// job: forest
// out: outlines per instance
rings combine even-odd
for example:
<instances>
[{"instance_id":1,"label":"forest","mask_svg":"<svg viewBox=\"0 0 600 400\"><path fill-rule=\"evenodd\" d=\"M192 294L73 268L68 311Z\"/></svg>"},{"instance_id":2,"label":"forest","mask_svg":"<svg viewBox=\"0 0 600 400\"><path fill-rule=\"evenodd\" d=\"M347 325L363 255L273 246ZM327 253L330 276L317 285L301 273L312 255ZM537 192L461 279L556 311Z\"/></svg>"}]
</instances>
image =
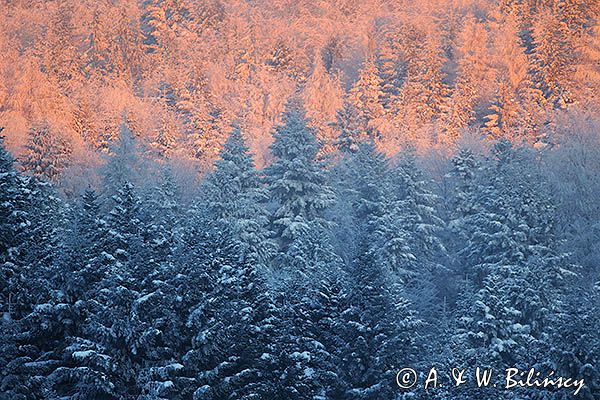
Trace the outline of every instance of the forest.
<instances>
[{"instance_id":1,"label":"forest","mask_svg":"<svg viewBox=\"0 0 600 400\"><path fill-rule=\"evenodd\" d=\"M124 124L102 170L104 180L98 189L88 188L81 197L64 199L49 182L18 172L11 155L3 149L0 157L1 306L0 397L4 399L475 399L570 399L573 393L562 390L507 390L467 387L401 393L393 378L402 366L451 368L477 366L496 369L533 367L585 380L586 385L576 398L595 399L600 395L598 363L600 344L599 324L598 211L600 140L593 126L574 134L558 148L543 151L500 141L472 140L442 166L443 174L433 178L410 146L390 159L356 131L347 130L337 143L339 158L320 157L320 146L298 103L290 103L271 145L273 163L258 171L239 128L233 128L213 168L186 201L168 165L144 162L140 145Z\"/></svg>"},{"instance_id":2,"label":"forest","mask_svg":"<svg viewBox=\"0 0 600 400\"><path fill-rule=\"evenodd\" d=\"M0 400L335 400L484 399L557 400L600 399L600 3L596 0L135 0L0 0ZM572 388L478 387L474 383L476 367L503 373L508 367L585 381L577 396ZM407 367L419 372L417 386L402 389L397 374ZM425 390L423 384L432 366L439 370L441 386ZM450 378L452 369L466 369L467 384L455 388Z\"/></svg>"},{"instance_id":3,"label":"forest","mask_svg":"<svg viewBox=\"0 0 600 400\"><path fill-rule=\"evenodd\" d=\"M465 132L539 146L550 144L553 136L570 127L567 121L598 116L600 83L600 3L596 0L143 0L131 1L91 0L4 0L0 1L0 124L5 128L6 146L17 155L23 153L33 130L46 130L52 144L46 156L56 158L57 175L48 177L66 190L81 193L90 181L98 183L97 171L111 142L118 138L122 121L153 152L154 159L177 160L183 170L202 175L210 169L234 123L242 129L259 169L270 163L272 135L290 97L299 97L325 153L336 150L334 144L341 131L339 113L356 114L356 122L388 157L407 144L415 146L420 153L427 149L452 150Z\"/></svg>"}]
</instances>

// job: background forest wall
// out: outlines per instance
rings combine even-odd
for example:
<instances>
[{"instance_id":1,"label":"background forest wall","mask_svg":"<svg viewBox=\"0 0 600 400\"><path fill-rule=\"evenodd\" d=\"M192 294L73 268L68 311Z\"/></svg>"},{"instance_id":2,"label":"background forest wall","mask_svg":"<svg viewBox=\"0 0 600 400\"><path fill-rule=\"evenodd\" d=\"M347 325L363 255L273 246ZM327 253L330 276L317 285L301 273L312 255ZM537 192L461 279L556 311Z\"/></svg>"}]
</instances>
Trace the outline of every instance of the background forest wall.
<instances>
[{"instance_id":1,"label":"background forest wall","mask_svg":"<svg viewBox=\"0 0 600 400\"><path fill-rule=\"evenodd\" d=\"M597 23L600 6L596 0L541 1L436 0L432 1L366 0L305 1L181 0L108 1L2 1L0 12L0 126L4 126L9 148L18 154L26 152L25 145L37 129L49 132L52 152L64 152L57 174L70 164L69 174L81 174L100 163L123 123L140 138L152 159L175 159L199 172L211 166L234 122L241 127L260 167L270 161L267 149L287 100L293 95L300 97L327 152L345 126L352 123L376 138L381 149L392 155L408 140L421 149L451 145L466 131L532 143L550 143L568 112L597 116L600 75L600 29Z\"/></svg>"}]
</instances>

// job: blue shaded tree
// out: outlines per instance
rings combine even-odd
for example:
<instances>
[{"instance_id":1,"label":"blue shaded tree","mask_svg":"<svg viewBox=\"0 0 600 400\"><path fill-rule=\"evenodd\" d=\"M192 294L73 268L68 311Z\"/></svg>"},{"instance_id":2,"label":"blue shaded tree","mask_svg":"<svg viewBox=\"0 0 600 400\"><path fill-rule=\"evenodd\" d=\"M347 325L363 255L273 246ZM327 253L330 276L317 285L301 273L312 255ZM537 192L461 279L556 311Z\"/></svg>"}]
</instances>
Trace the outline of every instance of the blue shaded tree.
<instances>
[{"instance_id":1,"label":"blue shaded tree","mask_svg":"<svg viewBox=\"0 0 600 400\"><path fill-rule=\"evenodd\" d=\"M323 216L325 209L333 204L334 198L333 191L326 184L327 180L321 163L317 159L320 147L312 129L307 126L303 112L298 106L288 105L288 109L283 116L284 124L277 127L271 149L274 159L273 163L265 169L265 180L269 192L270 198L276 201L272 224L276 231L276 235L284 251L297 236L298 232L297 227L308 222L318 228L326 225Z\"/></svg>"},{"instance_id":2,"label":"blue shaded tree","mask_svg":"<svg viewBox=\"0 0 600 400\"><path fill-rule=\"evenodd\" d=\"M58 182L63 171L69 164L72 150L71 145L68 140L60 136L50 128L47 122L36 125L30 129L29 134L28 141L25 147L25 151L20 161L25 171L43 180L54 182Z\"/></svg>"},{"instance_id":3,"label":"blue shaded tree","mask_svg":"<svg viewBox=\"0 0 600 400\"><path fill-rule=\"evenodd\" d=\"M239 248L239 253L242 257L241 262L258 262L264 264L268 262L275 250L275 245L270 238L271 234L268 229L269 216L264 206L267 194L261 183L251 155L239 128L234 128L220 154L220 158L214 162L215 170L209 174L201 188L203 199L206 203L207 218L224 227L235 237L235 246Z\"/></svg>"}]
</instances>

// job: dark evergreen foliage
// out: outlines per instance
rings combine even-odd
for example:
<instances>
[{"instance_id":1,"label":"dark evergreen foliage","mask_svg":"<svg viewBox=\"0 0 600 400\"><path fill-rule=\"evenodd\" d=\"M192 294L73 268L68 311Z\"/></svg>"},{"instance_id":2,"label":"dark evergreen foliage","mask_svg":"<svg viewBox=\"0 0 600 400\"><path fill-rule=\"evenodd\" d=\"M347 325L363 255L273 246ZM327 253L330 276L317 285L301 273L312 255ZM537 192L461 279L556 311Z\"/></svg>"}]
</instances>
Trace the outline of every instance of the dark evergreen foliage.
<instances>
[{"instance_id":1,"label":"dark evergreen foliage","mask_svg":"<svg viewBox=\"0 0 600 400\"><path fill-rule=\"evenodd\" d=\"M561 237L555 202L546 180L534 166L532 150L512 147L508 142L495 143L487 157L463 148L454 158L446 181L452 189L449 199L441 197L410 148L391 161L350 121L335 165L327 166L320 161L320 147L300 108L290 105L272 145L274 160L263 172L256 169L240 130L234 128L217 161L188 205L168 164L162 165L148 186L140 178L142 160L133 134L124 130L105 165L105 181L97 193L90 188L78 199L62 199L50 184L16 171L9 153L0 145L0 399L272 400L467 399L567 399L572 390L450 388L403 391L396 385L396 372L411 366L423 374L436 365L442 380L452 368L534 368L586 381L579 397L592 400L600 396L598 312L598 285L580 271Z\"/></svg>"}]
</instances>

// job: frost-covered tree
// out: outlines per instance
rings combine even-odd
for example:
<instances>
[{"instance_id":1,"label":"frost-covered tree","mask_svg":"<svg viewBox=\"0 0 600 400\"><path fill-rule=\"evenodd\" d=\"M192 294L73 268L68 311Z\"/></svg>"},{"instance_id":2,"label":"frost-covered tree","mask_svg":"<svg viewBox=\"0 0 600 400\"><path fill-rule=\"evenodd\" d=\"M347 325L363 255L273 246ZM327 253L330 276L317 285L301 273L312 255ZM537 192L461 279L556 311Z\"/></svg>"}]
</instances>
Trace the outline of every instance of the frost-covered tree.
<instances>
[{"instance_id":1,"label":"frost-covered tree","mask_svg":"<svg viewBox=\"0 0 600 400\"><path fill-rule=\"evenodd\" d=\"M542 134L540 128L546 117L543 94L535 85L532 73L532 66L524 43L519 35L520 29L517 19L513 16L508 16L502 23L502 27L496 34L494 42L501 51L497 54L496 91L488 112L484 119L482 130L495 139L506 139L518 142L525 141L531 143L538 141Z\"/></svg>"},{"instance_id":2,"label":"frost-covered tree","mask_svg":"<svg viewBox=\"0 0 600 400\"><path fill-rule=\"evenodd\" d=\"M401 156L400 160L392 171L392 180L397 198L400 202L401 213L411 237L416 254L432 262L436 252L444 251L443 246L439 237L444 223L438 216L438 205L439 199L430 188L422 170L417 163L417 158L412 149L407 149Z\"/></svg>"},{"instance_id":3,"label":"frost-covered tree","mask_svg":"<svg viewBox=\"0 0 600 400\"><path fill-rule=\"evenodd\" d=\"M384 198L379 212L370 216L372 225L371 248L378 262L400 275L405 282L415 278L425 271L431 272L438 261L435 257L437 252L444 249L439 238L442 222L437 215L436 204L437 198L427 187L415 162L414 156L406 153L397 165L391 170L390 187L389 191Z\"/></svg>"},{"instance_id":4,"label":"frost-covered tree","mask_svg":"<svg viewBox=\"0 0 600 400\"><path fill-rule=\"evenodd\" d=\"M30 225L29 204L26 188L26 180L15 170L12 156L4 147L4 137L0 137L0 239L0 261L2 265L2 311L4 320L10 320L17 298L13 292L19 285L19 281L23 278L20 272L20 268L17 264L27 242L28 229Z\"/></svg>"},{"instance_id":5,"label":"frost-covered tree","mask_svg":"<svg viewBox=\"0 0 600 400\"><path fill-rule=\"evenodd\" d=\"M459 253L464 270L475 282L480 282L483 277L497 266L522 262L534 255L547 256L551 248L555 250L558 244L553 233L554 209L550 201L550 197L536 179L541 179L527 165L527 155L523 149L513 149L509 141L499 141L493 149L494 158L489 161L473 193L469 195L469 207L473 208L460 221L453 223L458 230L467 229L465 246Z\"/></svg>"},{"instance_id":6,"label":"frost-covered tree","mask_svg":"<svg viewBox=\"0 0 600 400\"><path fill-rule=\"evenodd\" d=\"M344 321L340 317L348 307L348 295L341 270L322 279L304 286L287 286L294 289L292 296L282 291L275 295L273 301L278 312L274 321L274 335L279 339L274 343L267 359L267 382L273 382L273 392L270 398L279 399L291 398L296 399L313 398L317 399L328 398L343 398L347 385L342 376L345 339L343 335Z\"/></svg>"},{"instance_id":7,"label":"frost-covered tree","mask_svg":"<svg viewBox=\"0 0 600 400\"><path fill-rule=\"evenodd\" d=\"M60 280L59 256L63 250L62 246L65 224L64 204L58 198L49 185L34 178L21 176L14 170L12 158L4 148L0 146L0 185L2 201L0 208L2 219L0 226L2 232L0 266L2 321L0 325L0 358L2 362L0 369L3 384L1 395L16 399L41 398L45 392L45 379L61 366L59 353L76 319L70 307L62 304L62 294L54 292L55 282Z\"/></svg>"},{"instance_id":8,"label":"frost-covered tree","mask_svg":"<svg viewBox=\"0 0 600 400\"><path fill-rule=\"evenodd\" d=\"M410 365L419 341L417 330L420 323L408 303L402 296L388 271L376 260L371 251L366 251L357 259L349 278L350 283L349 304L348 308L341 316L343 341L341 359L343 364L342 379L347 386L344 398L353 399L375 399L392 397L398 392L394 377L403 365Z\"/></svg>"},{"instance_id":9,"label":"frost-covered tree","mask_svg":"<svg viewBox=\"0 0 600 400\"><path fill-rule=\"evenodd\" d=\"M60 136L45 122L31 128L29 132L29 137L26 146L26 150L21 159L21 164L25 171L35 176L48 181L57 182L63 170L69 165L72 149L68 140Z\"/></svg>"},{"instance_id":10,"label":"frost-covered tree","mask_svg":"<svg viewBox=\"0 0 600 400\"><path fill-rule=\"evenodd\" d=\"M144 236L148 239L147 247L152 261L157 263L166 262L172 262L182 233L183 226L182 219L184 212L182 191L173 174L172 168L168 163L159 167L159 176L152 186L146 188L141 197L144 204L140 211L140 219L145 227L146 232Z\"/></svg>"},{"instance_id":11,"label":"frost-covered tree","mask_svg":"<svg viewBox=\"0 0 600 400\"><path fill-rule=\"evenodd\" d=\"M474 210L473 195L477 188L478 180L480 179L481 169L480 163L476 155L472 150L465 148L461 148L451 160L452 168L449 174L453 182L454 196L451 215L452 221L462 218L470 214Z\"/></svg>"},{"instance_id":12,"label":"frost-covered tree","mask_svg":"<svg viewBox=\"0 0 600 400\"><path fill-rule=\"evenodd\" d=\"M104 181L103 185L105 200L109 199L128 182L136 183L139 180L141 172L140 148L132 131L125 120L120 125L118 138L109 147L109 155L102 170Z\"/></svg>"},{"instance_id":13,"label":"frost-covered tree","mask_svg":"<svg viewBox=\"0 0 600 400\"><path fill-rule=\"evenodd\" d=\"M484 24L476 22L475 18L471 17L466 20L458 36L457 53L457 75L442 117L443 128L450 137L455 138L459 137L462 131L476 122L477 114L481 112L477 107L481 107L481 99L489 89L484 83L490 75L489 67L486 66L488 33L486 32Z\"/></svg>"},{"instance_id":14,"label":"frost-covered tree","mask_svg":"<svg viewBox=\"0 0 600 400\"><path fill-rule=\"evenodd\" d=\"M381 87L382 93L381 102L386 114L393 116L397 112L399 92L405 77L405 60L402 59L402 53L399 48L402 42L401 34L401 30L393 30L386 33L385 38L378 49L376 62L381 80Z\"/></svg>"},{"instance_id":15,"label":"frost-covered tree","mask_svg":"<svg viewBox=\"0 0 600 400\"><path fill-rule=\"evenodd\" d=\"M215 169L206 179L201 190L202 201L206 202L206 212L208 218L223 226L234 235L236 244L243 259L252 262L266 263L274 252L275 246L270 237L270 233L267 228L269 217L263 204L267 197L266 191L262 186L251 155L240 130L236 128L232 132L215 164Z\"/></svg>"},{"instance_id":16,"label":"frost-covered tree","mask_svg":"<svg viewBox=\"0 0 600 400\"><path fill-rule=\"evenodd\" d=\"M352 150L344 151L344 156L332 170L331 177L336 194L336 202L331 212L335 225L332 229L337 250L348 265L359 255L360 247L366 236L370 234L374 228L373 218L382 216L386 211L386 199L391 193L389 185L389 172L388 161L384 155L376 149L375 144L371 141L357 142Z\"/></svg>"},{"instance_id":17,"label":"frost-covered tree","mask_svg":"<svg viewBox=\"0 0 600 400\"><path fill-rule=\"evenodd\" d=\"M560 21L560 17L549 11L538 14L532 30L533 42L532 61L534 82L543 93L546 99L555 107L564 108L574 101L573 97L570 93L570 89L573 85L572 78L574 71L575 59L572 38L566 24Z\"/></svg>"},{"instance_id":18,"label":"frost-covered tree","mask_svg":"<svg viewBox=\"0 0 600 400\"><path fill-rule=\"evenodd\" d=\"M319 230L325 227L324 211L333 204L334 194L331 188L326 184L327 180L322 164L317 158L320 146L311 128L307 127L305 118L301 109L290 105L284 116L284 124L277 128L274 136L275 140L270 148L275 158L272 164L265 169L265 180L270 198L275 201L272 223L277 238L281 246L282 251L286 252L294 241L305 235L306 230Z\"/></svg>"},{"instance_id":19,"label":"frost-covered tree","mask_svg":"<svg viewBox=\"0 0 600 400\"><path fill-rule=\"evenodd\" d=\"M331 151L335 138L335 131L331 125L335 120L337 111L343 106L343 93L339 77L327 71L324 66L321 57L317 57L313 71L307 82L303 92L304 104L306 111L306 115L310 121L310 125L315 128L317 138L323 143L325 153Z\"/></svg>"},{"instance_id":20,"label":"frost-covered tree","mask_svg":"<svg viewBox=\"0 0 600 400\"><path fill-rule=\"evenodd\" d=\"M69 271L62 283L65 294L74 301L85 298L95 284L99 282L108 272L107 268L112 262L108 240L109 236L109 228L101 210L100 200L94 190L88 188L82 197L79 205L74 208L75 217L73 218L71 230L73 235L67 239L65 244L66 250L62 258L63 267Z\"/></svg>"},{"instance_id":21,"label":"frost-covered tree","mask_svg":"<svg viewBox=\"0 0 600 400\"><path fill-rule=\"evenodd\" d=\"M134 307L138 298L142 296L145 288L153 278L158 265L150 258L146 244L152 240L144 235L148 232L141 225L140 214L141 202L132 184L126 182L112 198L112 208L104 220L91 222L97 226L95 241L100 247L83 256L82 268L74 274L79 275L86 289L81 297L81 304L90 315L79 327L78 332L69 338L69 344L62 357L71 361L71 368L62 374L61 379L72 379L70 386L92 397L117 397L139 390L135 384L144 355L144 337L139 337L141 328ZM91 203L92 197L87 195L87 201ZM88 210L96 208L88 204Z\"/></svg>"},{"instance_id":22,"label":"frost-covered tree","mask_svg":"<svg viewBox=\"0 0 600 400\"><path fill-rule=\"evenodd\" d=\"M107 221L109 228L109 234L114 256L124 268L118 273L123 273L122 278L132 279L131 284L138 285L137 279L143 279L147 277L145 272L152 269L153 260L148 258L148 245L151 241L147 227L142 219L141 210L142 204L136 189L131 183L126 182L112 198L113 206L107 217Z\"/></svg>"},{"instance_id":23,"label":"frost-covered tree","mask_svg":"<svg viewBox=\"0 0 600 400\"><path fill-rule=\"evenodd\" d=\"M372 135L372 131L365 128L363 124L361 124L359 112L357 110L350 102L346 101L341 109L337 111L336 124L338 132L338 136L335 144L338 150L344 153L350 153L358 150L358 144L369 139Z\"/></svg>"},{"instance_id":24,"label":"frost-covered tree","mask_svg":"<svg viewBox=\"0 0 600 400\"><path fill-rule=\"evenodd\" d=\"M583 289L567 295L565 305L560 314L560 322L553 326L555 345L552 350L559 370L567 376L571 376L585 380L585 386L578 395L587 400L597 397L600 392L600 372L598 368L600 334L593 327L599 323L598 319L597 306L599 300L598 281L591 285L579 282Z\"/></svg>"},{"instance_id":25,"label":"frost-covered tree","mask_svg":"<svg viewBox=\"0 0 600 400\"><path fill-rule=\"evenodd\" d=\"M367 59L360 72L358 80L354 84L349 94L349 100L359 113L361 125L361 128L365 130L374 129L378 123L378 119L382 118L384 114L383 102L384 96L382 89L382 82L376 62L372 59Z\"/></svg>"},{"instance_id":26,"label":"frost-covered tree","mask_svg":"<svg viewBox=\"0 0 600 400\"><path fill-rule=\"evenodd\" d=\"M464 269L459 269L474 285L476 291L474 298L462 300L463 306L457 311L460 316L460 327L456 334L467 357L474 357L496 367L522 363L529 364L539 362L539 368L549 368L551 360L540 355L548 353L553 346L551 338L552 327L559 324L557 316L563 304L565 283L570 275L570 266L566 255L562 251L554 229L554 208L550 202L551 198L540 184L541 178L532 171L525 161L527 156L522 149L513 149L507 141L497 142L493 149L493 158L483 173L486 179L478 181L474 194L475 207L462 219L466 243L457 256Z\"/></svg>"},{"instance_id":27,"label":"frost-covered tree","mask_svg":"<svg viewBox=\"0 0 600 400\"><path fill-rule=\"evenodd\" d=\"M411 127L418 127L430 123L441 115L446 106L448 89L444 81L443 65L444 61L439 43L436 38L426 36L420 29L416 28L407 32L406 48L407 58L406 77L400 90L399 97L399 113L396 117L399 123Z\"/></svg>"},{"instance_id":28,"label":"frost-covered tree","mask_svg":"<svg viewBox=\"0 0 600 400\"><path fill-rule=\"evenodd\" d=\"M183 398L221 398L230 394L240 398L250 398L254 394L268 397L272 383L265 378L268 374L267 366L274 340L271 333L275 310L269 297L269 289L266 285L259 264L242 262L236 240L226 229L217 229L213 226L201 231L190 230L186 239L194 242L193 255L177 274L169 278L168 282L175 287L179 300L175 309L181 312L187 336L177 339L183 354L178 358L185 368L181 372L184 378L179 382L174 381Z\"/></svg>"}]
</instances>

